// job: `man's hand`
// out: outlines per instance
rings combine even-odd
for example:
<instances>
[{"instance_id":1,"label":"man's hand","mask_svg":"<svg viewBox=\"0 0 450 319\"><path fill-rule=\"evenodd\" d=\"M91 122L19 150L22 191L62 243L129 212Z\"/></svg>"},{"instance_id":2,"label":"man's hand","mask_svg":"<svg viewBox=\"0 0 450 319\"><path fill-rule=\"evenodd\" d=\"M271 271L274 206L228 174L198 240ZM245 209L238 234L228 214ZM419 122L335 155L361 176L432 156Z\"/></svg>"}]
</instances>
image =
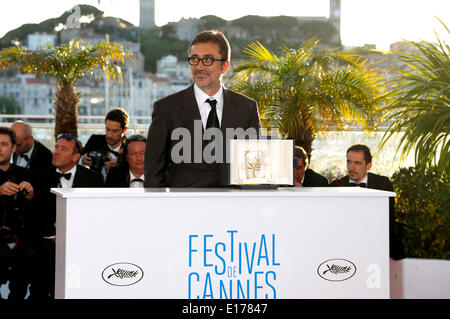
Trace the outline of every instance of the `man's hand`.
<instances>
[{"instance_id":1,"label":"man's hand","mask_svg":"<svg viewBox=\"0 0 450 319\"><path fill-rule=\"evenodd\" d=\"M16 184L8 181L9 182L6 182L0 186L0 195L3 196L12 196L18 192L19 190L19 185Z\"/></svg>"},{"instance_id":2,"label":"man's hand","mask_svg":"<svg viewBox=\"0 0 450 319\"><path fill-rule=\"evenodd\" d=\"M87 152L86 155L85 153L82 157L82 164L90 167L92 164L92 158L88 156Z\"/></svg>"},{"instance_id":3,"label":"man's hand","mask_svg":"<svg viewBox=\"0 0 450 319\"><path fill-rule=\"evenodd\" d=\"M119 165L118 162L113 160L110 154L108 154L108 156L110 160L106 162L105 163L104 167L109 170L111 168Z\"/></svg>"},{"instance_id":4,"label":"man's hand","mask_svg":"<svg viewBox=\"0 0 450 319\"><path fill-rule=\"evenodd\" d=\"M23 181L18 185L19 191L25 190L26 192L25 196L23 197L27 200L31 200L34 196L34 190L32 186L29 182L25 181Z\"/></svg>"}]
</instances>

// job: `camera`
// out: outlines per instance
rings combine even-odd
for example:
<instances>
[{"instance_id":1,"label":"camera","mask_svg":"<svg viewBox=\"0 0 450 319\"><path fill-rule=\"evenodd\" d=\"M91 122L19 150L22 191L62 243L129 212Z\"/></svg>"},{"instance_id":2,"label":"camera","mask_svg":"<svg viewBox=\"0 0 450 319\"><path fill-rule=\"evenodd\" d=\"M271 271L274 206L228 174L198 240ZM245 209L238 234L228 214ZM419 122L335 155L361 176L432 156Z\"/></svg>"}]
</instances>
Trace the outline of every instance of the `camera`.
<instances>
[{"instance_id":1,"label":"camera","mask_svg":"<svg viewBox=\"0 0 450 319\"><path fill-rule=\"evenodd\" d=\"M110 160L106 151L93 151L88 153L88 156L92 158L92 162L91 169L92 169L98 172L101 172L102 168L104 167L105 163L106 162Z\"/></svg>"}]
</instances>

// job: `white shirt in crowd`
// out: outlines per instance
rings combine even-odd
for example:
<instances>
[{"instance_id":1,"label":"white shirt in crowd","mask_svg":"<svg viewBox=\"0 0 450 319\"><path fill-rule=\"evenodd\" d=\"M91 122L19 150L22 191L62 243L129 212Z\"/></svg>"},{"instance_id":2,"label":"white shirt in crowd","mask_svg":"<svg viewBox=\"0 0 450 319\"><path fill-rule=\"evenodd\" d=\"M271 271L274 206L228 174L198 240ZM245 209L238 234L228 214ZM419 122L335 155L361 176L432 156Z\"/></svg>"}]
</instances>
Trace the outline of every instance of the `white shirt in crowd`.
<instances>
[{"instance_id":1,"label":"white shirt in crowd","mask_svg":"<svg viewBox=\"0 0 450 319\"><path fill-rule=\"evenodd\" d=\"M142 181L146 180L145 179L144 174L138 177L134 176L130 169L129 173L130 175L130 188L143 188L143 186L144 182L138 181L135 181L133 182L134 179L142 179Z\"/></svg>"},{"instance_id":2,"label":"white shirt in crowd","mask_svg":"<svg viewBox=\"0 0 450 319\"><path fill-rule=\"evenodd\" d=\"M77 167L76 164L73 168L63 174L71 173L71 176L69 180L65 179L67 178L61 177L59 180L59 182L61 186L61 188L67 189L72 188L73 183L75 174L76 172ZM56 172L58 173L62 173L57 167Z\"/></svg>"},{"instance_id":3,"label":"white shirt in crowd","mask_svg":"<svg viewBox=\"0 0 450 319\"><path fill-rule=\"evenodd\" d=\"M366 176L359 182L361 183L358 183L355 181L351 179L349 179L349 183L357 183L355 184L365 183L367 185L368 180L368 176L366 173Z\"/></svg>"},{"instance_id":4,"label":"white shirt in crowd","mask_svg":"<svg viewBox=\"0 0 450 319\"><path fill-rule=\"evenodd\" d=\"M29 168L29 162L31 158L31 156L35 146L35 144L33 141L33 145L29 152L25 153L24 153L17 158L16 165L21 167L28 168ZM28 157L28 161L22 156L25 155Z\"/></svg>"}]
</instances>

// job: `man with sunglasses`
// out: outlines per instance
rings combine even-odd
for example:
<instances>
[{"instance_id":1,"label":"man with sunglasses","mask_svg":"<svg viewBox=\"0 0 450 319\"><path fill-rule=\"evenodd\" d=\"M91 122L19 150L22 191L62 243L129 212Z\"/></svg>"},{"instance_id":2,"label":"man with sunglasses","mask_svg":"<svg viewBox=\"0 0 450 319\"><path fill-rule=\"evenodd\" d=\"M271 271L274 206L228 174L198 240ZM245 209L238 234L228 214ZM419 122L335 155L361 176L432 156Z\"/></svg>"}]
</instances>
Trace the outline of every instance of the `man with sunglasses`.
<instances>
[{"instance_id":1,"label":"man with sunglasses","mask_svg":"<svg viewBox=\"0 0 450 319\"><path fill-rule=\"evenodd\" d=\"M69 134L58 134L52 161L52 167L39 171L33 179L33 185L35 189L34 234L35 238L21 257L28 262L29 268L27 269L31 276L30 297L33 298L46 299L54 297L55 252L56 195L50 192L50 188L76 188L80 187L87 188L103 187L103 178L101 174L85 167L77 164L81 156L83 150L81 142L73 136Z\"/></svg>"},{"instance_id":2,"label":"man with sunglasses","mask_svg":"<svg viewBox=\"0 0 450 319\"><path fill-rule=\"evenodd\" d=\"M196 156L198 149L204 149L205 141L204 133L212 128L222 134L222 140L215 136L216 142L223 142L223 149L226 154L226 142L223 137L227 137L227 129L253 129L255 135L259 133L260 127L257 104L254 100L222 87L222 77L229 70L231 50L227 39L220 31L210 30L199 33L192 41L188 50L188 58L194 83L185 89L155 102L152 117L152 121L148 133L148 145L145 157L145 187L212 187L225 186L227 177L225 161L226 155L222 159L218 154L212 161L206 160L205 152L201 152L200 156ZM179 140L174 137L182 129L189 134L190 147L180 152L176 152ZM181 161L176 156L184 157ZM211 135L210 142L214 141Z\"/></svg>"}]
</instances>

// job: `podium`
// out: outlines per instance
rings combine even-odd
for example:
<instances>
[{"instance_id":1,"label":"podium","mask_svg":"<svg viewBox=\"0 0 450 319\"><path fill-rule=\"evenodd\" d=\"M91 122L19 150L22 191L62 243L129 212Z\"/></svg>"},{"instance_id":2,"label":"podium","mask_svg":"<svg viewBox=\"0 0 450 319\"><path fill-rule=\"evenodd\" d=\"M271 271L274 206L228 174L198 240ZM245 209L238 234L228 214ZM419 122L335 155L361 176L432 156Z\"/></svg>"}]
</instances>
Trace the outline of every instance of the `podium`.
<instances>
[{"instance_id":1,"label":"podium","mask_svg":"<svg viewBox=\"0 0 450 319\"><path fill-rule=\"evenodd\" d=\"M281 188L274 190L203 189L169 188L151 189L105 188L51 189L57 196L55 298L96 298L195 299L381 298L389 298L389 197L396 193L354 187L324 188Z\"/></svg>"}]
</instances>

